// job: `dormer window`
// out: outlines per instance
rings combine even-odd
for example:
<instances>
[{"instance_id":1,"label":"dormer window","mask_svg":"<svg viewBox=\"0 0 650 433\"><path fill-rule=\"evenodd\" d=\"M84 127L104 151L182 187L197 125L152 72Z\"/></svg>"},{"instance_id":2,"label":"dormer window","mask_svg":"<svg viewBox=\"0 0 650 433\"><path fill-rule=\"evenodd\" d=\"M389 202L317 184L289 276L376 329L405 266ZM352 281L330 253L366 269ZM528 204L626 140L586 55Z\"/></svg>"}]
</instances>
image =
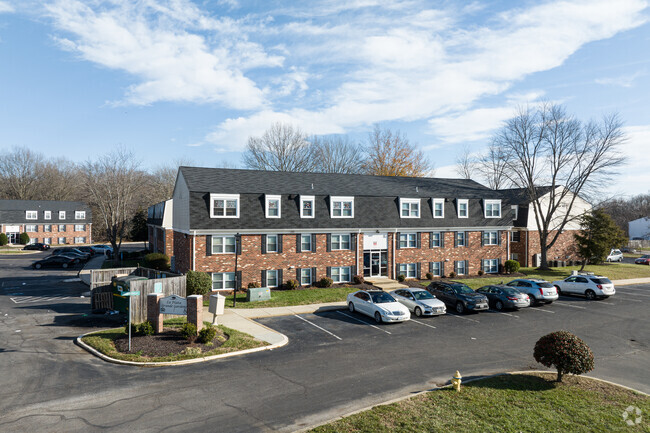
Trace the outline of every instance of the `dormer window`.
<instances>
[{"instance_id":1,"label":"dormer window","mask_svg":"<svg viewBox=\"0 0 650 433\"><path fill-rule=\"evenodd\" d=\"M59 220L65 220L66 218L66 212L64 211L59 211Z\"/></svg>"},{"instance_id":2,"label":"dormer window","mask_svg":"<svg viewBox=\"0 0 650 433\"><path fill-rule=\"evenodd\" d=\"M436 198L434 198L433 200L432 198L433 216L435 218L444 218L444 199Z\"/></svg>"},{"instance_id":3,"label":"dormer window","mask_svg":"<svg viewBox=\"0 0 650 433\"><path fill-rule=\"evenodd\" d=\"M38 212L36 211L28 211L30 210L26 211L26 219L29 220L36 220Z\"/></svg>"},{"instance_id":4,"label":"dormer window","mask_svg":"<svg viewBox=\"0 0 650 433\"><path fill-rule=\"evenodd\" d=\"M401 218L420 218L420 199L400 198L400 214Z\"/></svg>"},{"instance_id":5,"label":"dormer window","mask_svg":"<svg viewBox=\"0 0 650 433\"><path fill-rule=\"evenodd\" d=\"M75 211L75 219L85 219L85 215L86 215L85 211Z\"/></svg>"},{"instance_id":6,"label":"dormer window","mask_svg":"<svg viewBox=\"0 0 650 433\"><path fill-rule=\"evenodd\" d=\"M459 199L457 200L458 208L458 218L468 218L468 200L466 199Z\"/></svg>"},{"instance_id":7,"label":"dormer window","mask_svg":"<svg viewBox=\"0 0 650 433\"><path fill-rule=\"evenodd\" d=\"M211 218L239 218L239 208L240 198L239 194L210 194L210 199L211 203L210 210L210 214Z\"/></svg>"},{"instance_id":8,"label":"dormer window","mask_svg":"<svg viewBox=\"0 0 650 433\"><path fill-rule=\"evenodd\" d=\"M46 220L50 220L51 218L51 211L44 211L44 219Z\"/></svg>"},{"instance_id":9,"label":"dormer window","mask_svg":"<svg viewBox=\"0 0 650 433\"><path fill-rule=\"evenodd\" d=\"M519 206L517 205L512 205L511 208L513 212L513 220L517 220L518 218L518 214Z\"/></svg>"},{"instance_id":10,"label":"dormer window","mask_svg":"<svg viewBox=\"0 0 650 433\"><path fill-rule=\"evenodd\" d=\"M281 196L277 195L265 195L266 207L266 218L281 218Z\"/></svg>"},{"instance_id":11,"label":"dormer window","mask_svg":"<svg viewBox=\"0 0 650 433\"><path fill-rule=\"evenodd\" d=\"M315 196L304 196L300 195L300 214L301 218L314 218L315 206Z\"/></svg>"},{"instance_id":12,"label":"dormer window","mask_svg":"<svg viewBox=\"0 0 650 433\"><path fill-rule=\"evenodd\" d=\"M332 196L330 197L331 217L334 218L354 218L354 197L345 197L337 196L339 197Z\"/></svg>"},{"instance_id":13,"label":"dormer window","mask_svg":"<svg viewBox=\"0 0 650 433\"><path fill-rule=\"evenodd\" d=\"M485 218L501 218L501 200L484 200Z\"/></svg>"}]
</instances>

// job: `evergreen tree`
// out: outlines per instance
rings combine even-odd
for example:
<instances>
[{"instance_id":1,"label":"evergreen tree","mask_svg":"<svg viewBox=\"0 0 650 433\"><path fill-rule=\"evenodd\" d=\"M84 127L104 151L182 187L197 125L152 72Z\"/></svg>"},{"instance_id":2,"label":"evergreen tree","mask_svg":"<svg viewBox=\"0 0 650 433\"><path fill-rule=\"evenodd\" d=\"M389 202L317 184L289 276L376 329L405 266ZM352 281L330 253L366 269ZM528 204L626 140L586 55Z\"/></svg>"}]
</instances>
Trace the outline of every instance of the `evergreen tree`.
<instances>
[{"instance_id":1,"label":"evergreen tree","mask_svg":"<svg viewBox=\"0 0 650 433\"><path fill-rule=\"evenodd\" d=\"M617 248L627 243L627 239L624 233L616 224L612 218L601 209L596 209L591 214L587 213L581 217L581 222L582 228L581 232L574 235L576 242L577 251L582 260L582 271L587 263L597 264L602 263L610 252L612 248Z\"/></svg>"},{"instance_id":2,"label":"evergreen tree","mask_svg":"<svg viewBox=\"0 0 650 433\"><path fill-rule=\"evenodd\" d=\"M134 215L131 220L131 224L130 237L132 241L145 241L148 239L147 216L147 211L143 209L139 209Z\"/></svg>"}]
</instances>

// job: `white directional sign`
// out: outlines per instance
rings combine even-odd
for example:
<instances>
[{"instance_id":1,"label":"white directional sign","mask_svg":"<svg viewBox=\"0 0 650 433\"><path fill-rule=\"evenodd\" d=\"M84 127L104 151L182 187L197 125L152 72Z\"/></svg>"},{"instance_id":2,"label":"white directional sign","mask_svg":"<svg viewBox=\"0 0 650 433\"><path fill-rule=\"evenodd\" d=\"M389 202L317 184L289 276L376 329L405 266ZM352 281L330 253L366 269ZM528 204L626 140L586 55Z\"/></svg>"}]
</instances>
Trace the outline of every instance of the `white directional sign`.
<instances>
[{"instance_id":1,"label":"white directional sign","mask_svg":"<svg viewBox=\"0 0 650 433\"><path fill-rule=\"evenodd\" d=\"M187 300L184 298L176 295L172 295L160 299L160 314L187 315Z\"/></svg>"}]
</instances>

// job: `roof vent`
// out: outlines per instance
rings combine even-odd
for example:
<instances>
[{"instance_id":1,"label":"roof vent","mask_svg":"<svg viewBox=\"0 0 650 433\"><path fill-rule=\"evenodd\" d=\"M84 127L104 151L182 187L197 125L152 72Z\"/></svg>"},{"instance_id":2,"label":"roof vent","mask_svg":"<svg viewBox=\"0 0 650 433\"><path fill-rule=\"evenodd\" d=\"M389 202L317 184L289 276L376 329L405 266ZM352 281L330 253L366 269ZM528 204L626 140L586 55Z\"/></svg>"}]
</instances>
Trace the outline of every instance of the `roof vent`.
<instances>
[{"instance_id":1,"label":"roof vent","mask_svg":"<svg viewBox=\"0 0 650 433\"><path fill-rule=\"evenodd\" d=\"M311 187L312 191L314 189L314 185L312 182Z\"/></svg>"},{"instance_id":2,"label":"roof vent","mask_svg":"<svg viewBox=\"0 0 650 433\"><path fill-rule=\"evenodd\" d=\"M419 188L417 185L415 188L416 192L419 192Z\"/></svg>"}]
</instances>

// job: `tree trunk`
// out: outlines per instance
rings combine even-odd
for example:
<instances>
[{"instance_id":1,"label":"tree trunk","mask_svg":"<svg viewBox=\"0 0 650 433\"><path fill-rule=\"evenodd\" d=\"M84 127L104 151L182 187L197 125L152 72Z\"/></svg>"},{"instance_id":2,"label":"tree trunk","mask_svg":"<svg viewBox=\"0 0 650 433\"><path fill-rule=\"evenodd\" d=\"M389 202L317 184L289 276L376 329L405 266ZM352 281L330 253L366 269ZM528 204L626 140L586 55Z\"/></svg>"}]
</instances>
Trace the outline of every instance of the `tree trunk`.
<instances>
[{"instance_id":1,"label":"tree trunk","mask_svg":"<svg viewBox=\"0 0 650 433\"><path fill-rule=\"evenodd\" d=\"M543 270L548 270L551 268L548 266L547 259L547 253L546 240L544 237L543 241L540 236L540 246L541 250L540 253L541 257L541 261L540 266L536 269Z\"/></svg>"},{"instance_id":2,"label":"tree trunk","mask_svg":"<svg viewBox=\"0 0 650 433\"><path fill-rule=\"evenodd\" d=\"M579 271L583 271L588 261L587 259L583 259L582 262L581 267Z\"/></svg>"},{"instance_id":3,"label":"tree trunk","mask_svg":"<svg viewBox=\"0 0 650 433\"><path fill-rule=\"evenodd\" d=\"M557 371L557 377L556 381L558 382L562 382L563 376L563 374L561 370L559 368Z\"/></svg>"}]
</instances>

